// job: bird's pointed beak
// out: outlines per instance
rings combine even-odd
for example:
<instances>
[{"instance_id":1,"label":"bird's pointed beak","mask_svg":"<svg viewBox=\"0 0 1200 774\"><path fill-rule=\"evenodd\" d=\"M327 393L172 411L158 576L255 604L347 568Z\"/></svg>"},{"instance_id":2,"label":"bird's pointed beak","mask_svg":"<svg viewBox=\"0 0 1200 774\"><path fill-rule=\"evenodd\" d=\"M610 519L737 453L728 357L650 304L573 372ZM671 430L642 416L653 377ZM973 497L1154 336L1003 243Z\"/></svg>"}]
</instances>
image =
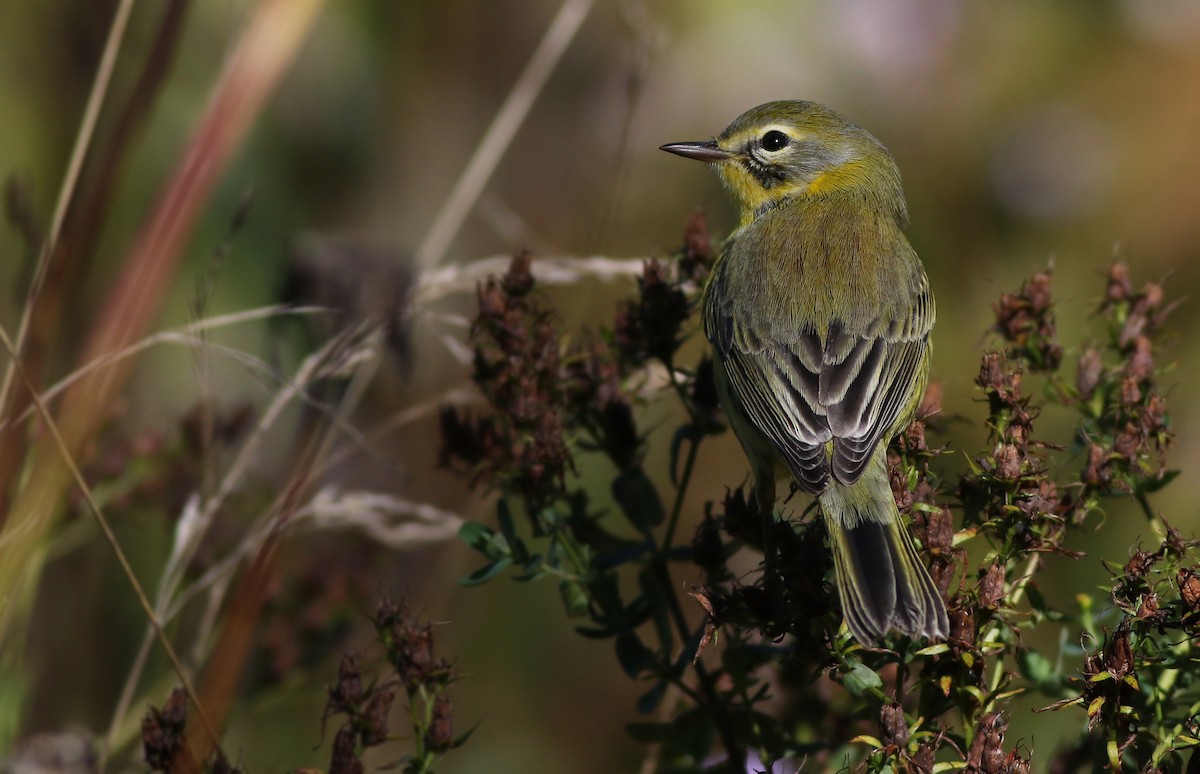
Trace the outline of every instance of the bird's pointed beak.
<instances>
[{"instance_id":1,"label":"bird's pointed beak","mask_svg":"<svg viewBox=\"0 0 1200 774\"><path fill-rule=\"evenodd\" d=\"M732 158L734 154L720 148L715 140L704 142L688 142L672 143L660 146L660 150L665 151L688 158L711 163L719 163Z\"/></svg>"}]
</instances>

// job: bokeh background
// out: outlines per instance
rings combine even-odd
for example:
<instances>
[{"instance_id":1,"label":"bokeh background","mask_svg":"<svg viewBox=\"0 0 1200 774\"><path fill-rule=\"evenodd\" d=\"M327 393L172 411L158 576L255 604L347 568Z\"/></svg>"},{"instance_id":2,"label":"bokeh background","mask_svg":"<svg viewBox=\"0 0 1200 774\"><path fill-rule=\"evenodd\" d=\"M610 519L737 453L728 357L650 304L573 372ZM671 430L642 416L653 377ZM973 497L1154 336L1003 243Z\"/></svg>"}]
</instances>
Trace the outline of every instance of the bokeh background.
<instances>
[{"instance_id":1,"label":"bokeh background","mask_svg":"<svg viewBox=\"0 0 1200 774\"><path fill-rule=\"evenodd\" d=\"M603 256L634 259L668 254L679 243L686 216L702 208L716 235L727 233L736 216L710 171L656 150L668 141L708 139L749 106L780 97L818 100L856 119L889 146L903 172L912 221L910 237L925 262L939 302L933 377L944 385L946 415L979 418L973 382L994 298L1036 270L1052 264L1062 337L1072 364L1114 258L1129 262L1136 282L1162 281L1171 297L1189 299L1172 317L1178 336L1168 394L1178 440L1170 465L1185 473L1152 502L1187 534L1200 531L1198 362L1192 356L1200 325L1200 5L1188 0L987 3L950 0L780 0L750 4L605 0L594 4L450 247L446 265L530 248L536 257ZM193 291L224 244L208 315L278 302L297 239L334 235L377 245L400 266L420 243L561 4L550 0L340 0L327 6L206 208L159 325L191 320ZM360 533L320 534L289 540L279 579L299 608L342 587L336 636L276 672L264 665L279 653L266 644L233 715L226 747L252 772L327 764L331 732L321 733L321 710L343 648L370 648L363 617L377 591L393 592L435 622L438 647L466 676L453 692L458 728L479 724L468 745L446 758L444 771L636 771L643 751L622 730L643 687L622 675L607 644L576 637L553 584L458 586L476 561L456 540L412 550L384 549ZM140 636L142 616L93 531L81 526L52 551L30 631L19 734L68 726L103 731ZM0 176L16 180L42 219L51 211L116 2L112 0L7 0L0 8ZM188 7L174 64L118 179L109 213L62 325L57 377L67 372L94 312L202 111L225 57L255 4L236 0L204 0ZM233 366L216 364L202 383L188 351L158 347L145 354L119 408L116 435L171 437L205 389L224 407L265 405L274 389ZM328 475L340 486L392 492L472 519L493 518L488 494L436 467L438 442L434 415L387 436ZM465 340L452 316L470 314L474 298L467 292L415 311L408 364L385 367L354 419L364 430L466 385L469 371L444 339ZM1149 526L1135 508L1113 507L1099 533L1080 542L1085 560L1052 559L1042 582L1049 596L1091 589L1105 576L1100 555L1122 560ZM552 291L571 327L605 325L632 281L591 279ZM704 448L686 512L699 519L705 502L742 481L746 467L731 435ZM119 529L145 579L153 583L176 516L165 504L127 517ZM15 327L29 272L28 247L11 223L0 227L0 324ZM162 5L138 2L114 73L114 93L127 94L154 38ZM1009 739L1023 738L1039 760L1082 723L1082 713L1013 717ZM296 342L264 326L241 327L220 341L282 363L296 359ZM258 458L255 479L269 487L292 436L281 431ZM967 454L984 441L981 427L953 422L945 442ZM663 461L672 418L652 403L646 410L664 428L650 455ZM584 465L582 484L605 491L607 472ZM250 195L245 224L229 239L230 221ZM1077 469L1084 461L1065 450L1056 461ZM403 753L403 741L373 760ZM1051 416L1045 433L1067 421Z\"/></svg>"}]
</instances>

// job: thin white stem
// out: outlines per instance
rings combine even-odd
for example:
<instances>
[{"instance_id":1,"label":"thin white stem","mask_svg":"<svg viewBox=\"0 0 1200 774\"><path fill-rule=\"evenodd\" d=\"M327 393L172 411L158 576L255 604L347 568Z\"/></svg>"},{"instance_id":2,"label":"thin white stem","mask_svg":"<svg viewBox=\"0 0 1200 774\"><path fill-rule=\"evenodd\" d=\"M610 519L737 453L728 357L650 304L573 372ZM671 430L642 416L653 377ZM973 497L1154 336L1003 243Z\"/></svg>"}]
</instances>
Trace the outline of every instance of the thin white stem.
<instances>
[{"instance_id":1,"label":"thin white stem","mask_svg":"<svg viewBox=\"0 0 1200 774\"><path fill-rule=\"evenodd\" d=\"M611 258L599 256L579 257L536 257L533 266L539 285L568 284L587 279L609 280L640 276L644 270L644 258ZM492 256L461 264L450 265L423 272L417 286L414 300L418 303L428 304L454 294L473 291L479 282L490 276L504 273L512 260L512 256Z\"/></svg>"}]
</instances>

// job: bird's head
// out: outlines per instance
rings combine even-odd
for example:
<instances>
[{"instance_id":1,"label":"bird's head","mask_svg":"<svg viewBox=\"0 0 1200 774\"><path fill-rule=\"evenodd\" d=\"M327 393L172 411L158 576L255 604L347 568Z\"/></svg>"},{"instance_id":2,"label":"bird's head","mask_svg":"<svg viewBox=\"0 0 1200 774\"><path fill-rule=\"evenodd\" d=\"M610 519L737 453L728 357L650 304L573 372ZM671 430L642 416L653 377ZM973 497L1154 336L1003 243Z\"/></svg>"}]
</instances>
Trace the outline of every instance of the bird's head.
<instances>
[{"instance_id":1,"label":"bird's head","mask_svg":"<svg viewBox=\"0 0 1200 774\"><path fill-rule=\"evenodd\" d=\"M902 223L907 219L899 172L889 152L865 129L818 103L797 100L769 102L754 108L735 119L714 141L673 143L661 146L662 150L713 164L741 207L743 225L770 209L789 200L846 193L893 211Z\"/></svg>"}]
</instances>

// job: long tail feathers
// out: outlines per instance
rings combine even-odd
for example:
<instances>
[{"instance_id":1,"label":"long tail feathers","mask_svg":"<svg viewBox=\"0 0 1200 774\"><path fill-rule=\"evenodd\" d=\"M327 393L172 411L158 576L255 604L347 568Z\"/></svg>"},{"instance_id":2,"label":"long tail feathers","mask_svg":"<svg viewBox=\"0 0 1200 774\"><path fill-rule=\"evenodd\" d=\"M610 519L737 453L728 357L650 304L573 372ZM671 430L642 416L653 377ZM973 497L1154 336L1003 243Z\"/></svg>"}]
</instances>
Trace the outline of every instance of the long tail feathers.
<instances>
[{"instance_id":1,"label":"long tail feathers","mask_svg":"<svg viewBox=\"0 0 1200 774\"><path fill-rule=\"evenodd\" d=\"M948 635L948 619L944 602L919 556L912 538L900 517L888 490L886 498L873 498L869 508L852 504L862 498L842 496L840 485L834 484L821 498L835 563L837 584L846 622L855 638L864 643L875 643L892 627L913 637L944 638Z\"/></svg>"}]
</instances>

